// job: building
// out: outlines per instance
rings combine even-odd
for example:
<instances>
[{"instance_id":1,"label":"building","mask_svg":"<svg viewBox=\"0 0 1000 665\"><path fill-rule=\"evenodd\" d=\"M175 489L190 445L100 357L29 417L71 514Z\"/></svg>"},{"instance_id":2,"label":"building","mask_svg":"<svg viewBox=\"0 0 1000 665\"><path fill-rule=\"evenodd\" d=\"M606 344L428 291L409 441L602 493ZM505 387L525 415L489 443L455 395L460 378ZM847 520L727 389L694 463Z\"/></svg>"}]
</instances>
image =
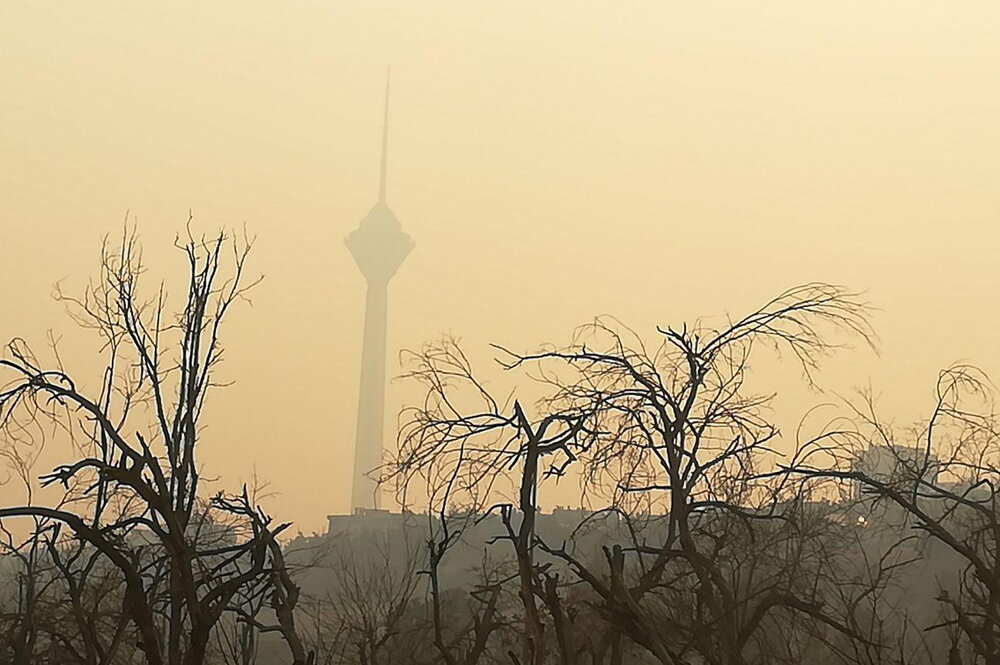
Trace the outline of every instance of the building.
<instances>
[{"instance_id":1,"label":"building","mask_svg":"<svg viewBox=\"0 0 1000 665\"><path fill-rule=\"evenodd\" d=\"M870 445L854 463L852 471L861 473L870 478L890 485L903 484L914 486L918 479L932 483L937 482L940 466L939 459L925 448L890 445ZM852 494L855 499L860 499L865 493L861 481L855 481Z\"/></svg>"},{"instance_id":2,"label":"building","mask_svg":"<svg viewBox=\"0 0 1000 665\"><path fill-rule=\"evenodd\" d=\"M379 509L381 503L375 478L382 461L384 442L388 284L414 246L412 239L402 231L400 223L386 201L388 137L389 80L387 75L380 178L377 202L345 242L367 282L367 288L357 422L354 455L351 509Z\"/></svg>"}]
</instances>

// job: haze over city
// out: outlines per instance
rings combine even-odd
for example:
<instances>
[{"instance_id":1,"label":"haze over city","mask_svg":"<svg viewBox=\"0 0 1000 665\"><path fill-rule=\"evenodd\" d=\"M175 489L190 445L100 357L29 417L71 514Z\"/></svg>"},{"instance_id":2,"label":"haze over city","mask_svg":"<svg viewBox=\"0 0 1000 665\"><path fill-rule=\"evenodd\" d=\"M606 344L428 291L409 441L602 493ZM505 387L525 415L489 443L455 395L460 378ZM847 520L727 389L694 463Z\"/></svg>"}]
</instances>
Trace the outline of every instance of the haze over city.
<instances>
[{"instance_id":1,"label":"haze over city","mask_svg":"<svg viewBox=\"0 0 1000 665\"><path fill-rule=\"evenodd\" d=\"M366 0L63 3L0 1L0 665L1000 665L1000 371L997 251L1000 241L1000 4L925 0L681 2Z\"/></svg>"},{"instance_id":2,"label":"haze over city","mask_svg":"<svg viewBox=\"0 0 1000 665\"><path fill-rule=\"evenodd\" d=\"M134 221L144 247L149 282L177 280L184 262L171 243L192 213L196 230L243 229L257 238L248 271L266 277L229 321L219 378L236 382L215 395L205 417L208 435L201 459L215 488L234 488L257 471L276 493L269 508L303 532L324 531L326 514L349 511L365 285L343 241L377 201L385 69L392 65L387 199L416 246L392 282L388 325L389 375L400 372L394 353L451 332L487 368L493 341L522 351L568 340L574 326L611 313L645 335L656 326L741 315L794 284L818 280L862 290L873 307L879 355L862 345L823 364L822 388L844 394L870 382L893 417L915 419L931 406L936 372L956 361L970 360L994 375L1000 370L995 300L1000 138L1000 6L990 2L517 3L309 2L280 8L253 2L173 3L151 11L138 3L4 3L0 4L0 248L5 290L0 337L21 336L43 347L48 329L61 338L61 354L85 381L99 382L98 339L77 328L50 296L57 281L72 293L96 275L102 237ZM797 389L777 396L775 419L790 432L807 408L833 397ZM793 386L801 374L794 366L761 359L753 380L767 386ZM387 432L394 430L396 411L419 394L398 381L387 386ZM22 489L11 483L0 488L4 504L21 501ZM490 369L499 393L513 387ZM63 453L47 449L39 470Z\"/></svg>"}]
</instances>

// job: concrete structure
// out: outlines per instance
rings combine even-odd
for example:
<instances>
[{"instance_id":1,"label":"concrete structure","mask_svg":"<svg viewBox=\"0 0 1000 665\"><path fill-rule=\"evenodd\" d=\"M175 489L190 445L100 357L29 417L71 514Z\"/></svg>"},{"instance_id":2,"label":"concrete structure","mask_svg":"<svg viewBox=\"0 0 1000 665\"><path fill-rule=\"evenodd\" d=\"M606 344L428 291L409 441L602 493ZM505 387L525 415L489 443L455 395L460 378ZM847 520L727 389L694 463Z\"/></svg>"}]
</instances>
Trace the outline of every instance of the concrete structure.
<instances>
[{"instance_id":1,"label":"concrete structure","mask_svg":"<svg viewBox=\"0 0 1000 665\"><path fill-rule=\"evenodd\" d=\"M918 479L933 483L937 481L940 463L936 457L923 448L894 445L870 445L860 456L854 465L852 470L866 475L871 478L890 484L915 484ZM854 499L860 499L864 494L864 488L860 482L855 482L853 489Z\"/></svg>"},{"instance_id":2,"label":"concrete structure","mask_svg":"<svg viewBox=\"0 0 1000 665\"><path fill-rule=\"evenodd\" d=\"M359 227L346 238L345 242L367 282L367 293L363 341L361 374L355 448L351 510L380 508L377 488L373 475L381 464L384 445L384 400L386 377L386 344L388 284L414 245L412 239L402 231L400 223L386 203L386 187L388 136L389 81L387 76L379 193L377 203L360 223Z\"/></svg>"}]
</instances>

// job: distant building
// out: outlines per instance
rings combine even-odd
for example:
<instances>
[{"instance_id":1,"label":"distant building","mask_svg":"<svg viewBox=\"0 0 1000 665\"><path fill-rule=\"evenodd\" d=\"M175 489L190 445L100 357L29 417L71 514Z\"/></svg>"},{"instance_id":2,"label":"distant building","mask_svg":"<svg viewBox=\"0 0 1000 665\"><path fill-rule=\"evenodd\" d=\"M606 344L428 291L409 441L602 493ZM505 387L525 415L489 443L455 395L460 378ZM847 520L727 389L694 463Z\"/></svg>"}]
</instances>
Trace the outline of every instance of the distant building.
<instances>
[{"instance_id":1,"label":"distant building","mask_svg":"<svg viewBox=\"0 0 1000 665\"><path fill-rule=\"evenodd\" d=\"M852 470L880 482L892 485L916 486L918 480L932 483L937 482L940 466L938 458L924 448L892 445L870 445L854 463ZM863 483L855 480L853 488L853 498L860 499L865 495Z\"/></svg>"},{"instance_id":2,"label":"distant building","mask_svg":"<svg viewBox=\"0 0 1000 665\"><path fill-rule=\"evenodd\" d=\"M367 534L371 535L397 532L416 525L415 515L411 513L394 513L384 509L380 509L357 507L352 514L344 515L333 514L327 516L328 524L327 536L334 536Z\"/></svg>"}]
</instances>

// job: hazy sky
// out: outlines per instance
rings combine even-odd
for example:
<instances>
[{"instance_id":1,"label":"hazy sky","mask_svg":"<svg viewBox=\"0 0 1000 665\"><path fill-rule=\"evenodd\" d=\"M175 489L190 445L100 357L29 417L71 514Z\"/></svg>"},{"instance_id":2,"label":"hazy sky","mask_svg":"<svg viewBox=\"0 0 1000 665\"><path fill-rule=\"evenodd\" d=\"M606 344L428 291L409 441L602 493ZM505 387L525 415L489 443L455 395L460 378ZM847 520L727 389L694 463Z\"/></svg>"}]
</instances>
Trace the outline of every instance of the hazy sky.
<instances>
[{"instance_id":1,"label":"hazy sky","mask_svg":"<svg viewBox=\"0 0 1000 665\"><path fill-rule=\"evenodd\" d=\"M305 531L324 529L324 515L348 509L365 285L342 241L376 200L384 67L393 67L388 201L417 245L390 288L390 347L414 347L443 331L453 331L482 360L490 340L520 348L566 340L571 328L599 313L614 314L642 330L705 315L739 314L793 284L820 279L868 290L883 353L855 352L836 357L824 379L839 392L870 381L883 394L887 411L912 419L928 405L937 369L966 359L998 374L997 250L1000 233L1000 3L952 1L536 2L532 1L112 2L86 2L0 1L0 262L3 280L0 339L21 335L40 344L48 328L63 335L64 352L85 367L97 341L73 326L50 294L57 279L76 289L95 273L102 234L119 231L127 210L137 217L151 271L170 280L184 266L169 244L192 210L200 229L245 225L259 238L252 266L266 275L253 304L232 316L222 376L237 382L212 398L202 458L208 473L231 485L257 469L280 494L270 505ZM784 391L777 418L794 422L805 405L817 401L778 370L770 387ZM390 410L398 409L407 392L397 384L389 388Z\"/></svg>"}]
</instances>

